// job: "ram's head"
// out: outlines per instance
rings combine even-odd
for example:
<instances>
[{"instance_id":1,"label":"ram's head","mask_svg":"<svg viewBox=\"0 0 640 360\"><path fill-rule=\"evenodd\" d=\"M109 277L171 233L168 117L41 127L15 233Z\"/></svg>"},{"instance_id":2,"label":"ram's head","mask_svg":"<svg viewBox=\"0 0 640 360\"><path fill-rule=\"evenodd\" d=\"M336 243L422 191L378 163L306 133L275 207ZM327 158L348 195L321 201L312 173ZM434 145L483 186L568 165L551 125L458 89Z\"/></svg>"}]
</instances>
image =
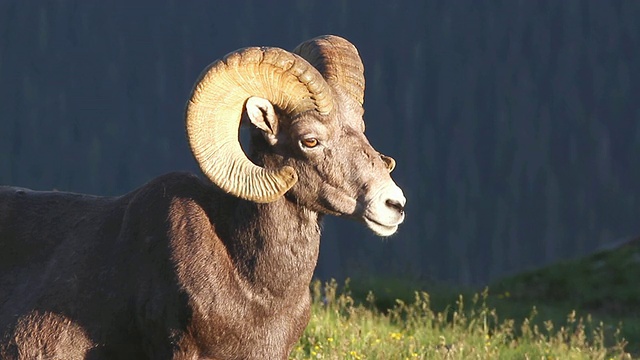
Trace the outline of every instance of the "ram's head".
<instances>
[{"instance_id":1,"label":"ram's head","mask_svg":"<svg viewBox=\"0 0 640 360\"><path fill-rule=\"evenodd\" d=\"M365 127L363 119L364 79L362 62L355 47L345 39L335 36L323 36L304 42L291 52L277 48L254 47L238 50L211 64L202 74L194 89L186 111L187 132L192 151L204 173L222 190L237 197L254 202L272 202L284 196L300 206L316 212L351 217L363 221L377 234L387 236L393 234L404 218L405 197L389 175L395 165L394 160L377 152L369 143L364 133ZM251 160L244 153L239 141L238 129L242 123L252 124L252 149Z\"/></svg>"}]
</instances>

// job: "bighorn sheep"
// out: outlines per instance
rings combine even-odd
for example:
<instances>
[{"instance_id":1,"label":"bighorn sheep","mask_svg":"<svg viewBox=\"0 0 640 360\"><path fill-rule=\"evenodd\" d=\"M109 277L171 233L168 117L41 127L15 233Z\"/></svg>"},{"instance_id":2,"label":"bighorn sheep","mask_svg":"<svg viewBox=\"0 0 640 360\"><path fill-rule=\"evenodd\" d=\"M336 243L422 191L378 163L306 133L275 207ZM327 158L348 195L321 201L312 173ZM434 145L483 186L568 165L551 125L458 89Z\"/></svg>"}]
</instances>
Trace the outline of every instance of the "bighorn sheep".
<instances>
[{"instance_id":1,"label":"bighorn sheep","mask_svg":"<svg viewBox=\"0 0 640 360\"><path fill-rule=\"evenodd\" d=\"M57 192L41 192L13 187L0 187L0 356L4 359L56 358L125 359L285 359L308 323L310 308L309 284L318 258L321 216L329 214L360 220L381 237L393 234L404 218L405 198L390 176L396 161L375 151L364 135L363 109L364 89L363 66L355 46L338 36L322 36L300 44L292 53L278 48L254 47L237 50L208 66L197 81L186 108L186 130L191 149L207 179L181 173L166 174L123 196L112 198ZM240 123L251 128L249 157L244 152L237 137Z\"/></svg>"}]
</instances>

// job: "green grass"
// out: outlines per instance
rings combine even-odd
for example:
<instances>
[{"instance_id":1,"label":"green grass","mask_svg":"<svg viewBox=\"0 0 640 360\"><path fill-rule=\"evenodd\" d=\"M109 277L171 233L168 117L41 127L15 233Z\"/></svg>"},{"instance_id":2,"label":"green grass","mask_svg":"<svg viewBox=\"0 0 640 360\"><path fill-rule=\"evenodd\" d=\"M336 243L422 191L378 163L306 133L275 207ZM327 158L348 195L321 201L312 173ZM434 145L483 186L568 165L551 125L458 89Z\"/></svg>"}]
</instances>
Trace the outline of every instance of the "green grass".
<instances>
[{"instance_id":1,"label":"green grass","mask_svg":"<svg viewBox=\"0 0 640 360\"><path fill-rule=\"evenodd\" d=\"M311 320L302 338L292 352L291 359L607 359L628 359L640 357L640 280L640 239L616 248L576 260L563 262L501 280L480 291L430 284L424 284L398 279L357 279L339 288L335 280L325 284L316 281L312 286L313 302Z\"/></svg>"},{"instance_id":2,"label":"green grass","mask_svg":"<svg viewBox=\"0 0 640 360\"><path fill-rule=\"evenodd\" d=\"M579 317L574 311L567 313L561 321L540 320L536 308L532 307L528 316L521 319L500 318L498 310L489 306L491 299L487 291L467 297L461 294L452 305L441 310L434 310L429 294L425 292L415 292L412 301L397 300L394 306L383 311L377 307L375 296L370 292L362 303L352 297L347 285L346 291L339 292L336 282L332 281L323 285L318 282L313 283L312 292L314 297L311 320L302 338L291 354L291 359L631 359L625 349L626 341L621 337L619 329L595 320L590 316Z\"/></svg>"},{"instance_id":3,"label":"green grass","mask_svg":"<svg viewBox=\"0 0 640 360\"><path fill-rule=\"evenodd\" d=\"M491 285L491 290L498 294L508 294L509 298L496 299L495 306L504 309L503 313L513 317L521 316L533 304L537 304L543 317L557 318L559 313L574 309L581 313L590 314L596 319L611 327L616 326L621 328L620 335L630 343L626 349L636 356L640 356L640 238L609 250L601 251L589 256L555 264L508 278Z\"/></svg>"}]
</instances>

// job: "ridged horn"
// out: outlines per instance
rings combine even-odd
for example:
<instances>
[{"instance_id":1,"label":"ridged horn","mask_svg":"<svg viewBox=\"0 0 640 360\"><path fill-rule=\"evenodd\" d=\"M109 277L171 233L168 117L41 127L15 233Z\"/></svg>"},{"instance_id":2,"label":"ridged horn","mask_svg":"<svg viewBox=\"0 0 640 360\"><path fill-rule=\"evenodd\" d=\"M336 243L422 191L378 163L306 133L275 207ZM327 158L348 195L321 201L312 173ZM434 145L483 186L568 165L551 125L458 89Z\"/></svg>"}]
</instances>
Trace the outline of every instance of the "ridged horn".
<instances>
[{"instance_id":1,"label":"ridged horn","mask_svg":"<svg viewBox=\"0 0 640 360\"><path fill-rule=\"evenodd\" d=\"M345 39L334 35L324 35L304 42L296 47L293 52L304 58L312 65L319 70L330 86L336 86L342 89L354 100L361 106L364 101L364 90L365 86L364 67L356 47L351 43Z\"/></svg>"},{"instance_id":2,"label":"ridged horn","mask_svg":"<svg viewBox=\"0 0 640 360\"><path fill-rule=\"evenodd\" d=\"M313 109L326 116L332 109L333 103L331 91L320 73L305 60L297 55L278 48L252 47L235 51L208 66L202 73L192 91L186 110L186 130L191 149L201 169L210 180L224 191L242 199L264 203L276 200L292 187L297 181L297 174L291 166L272 169L260 167L251 162L242 150L239 140L239 127L246 100L252 96L265 98L281 111L291 116Z\"/></svg>"}]
</instances>

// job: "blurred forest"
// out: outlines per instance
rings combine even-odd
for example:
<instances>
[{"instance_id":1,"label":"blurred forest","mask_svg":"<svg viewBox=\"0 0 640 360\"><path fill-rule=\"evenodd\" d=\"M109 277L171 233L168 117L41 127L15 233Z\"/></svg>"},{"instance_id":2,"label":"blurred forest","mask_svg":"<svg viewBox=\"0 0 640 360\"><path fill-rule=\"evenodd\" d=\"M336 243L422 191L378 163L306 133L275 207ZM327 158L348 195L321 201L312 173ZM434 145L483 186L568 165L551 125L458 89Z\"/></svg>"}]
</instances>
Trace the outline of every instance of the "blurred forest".
<instances>
[{"instance_id":1,"label":"blurred forest","mask_svg":"<svg viewBox=\"0 0 640 360\"><path fill-rule=\"evenodd\" d=\"M407 218L398 235L384 241L374 237L363 225L338 219L326 221L317 275L323 278L378 275L477 284L559 259L583 255L615 240L640 233L640 1L486 1L464 0L409 1L385 0L357 1L177 1L0 1L0 184L108 195L123 194L164 173L176 170L198 171L184 136L183 110L194 80L207 64L240 46L265 45L293 49L299 42L324 33L345 36L358 47L365 65L367 135L376 148L399 162L393 176L408 196Z\"/></svg>"}]
</instances>

